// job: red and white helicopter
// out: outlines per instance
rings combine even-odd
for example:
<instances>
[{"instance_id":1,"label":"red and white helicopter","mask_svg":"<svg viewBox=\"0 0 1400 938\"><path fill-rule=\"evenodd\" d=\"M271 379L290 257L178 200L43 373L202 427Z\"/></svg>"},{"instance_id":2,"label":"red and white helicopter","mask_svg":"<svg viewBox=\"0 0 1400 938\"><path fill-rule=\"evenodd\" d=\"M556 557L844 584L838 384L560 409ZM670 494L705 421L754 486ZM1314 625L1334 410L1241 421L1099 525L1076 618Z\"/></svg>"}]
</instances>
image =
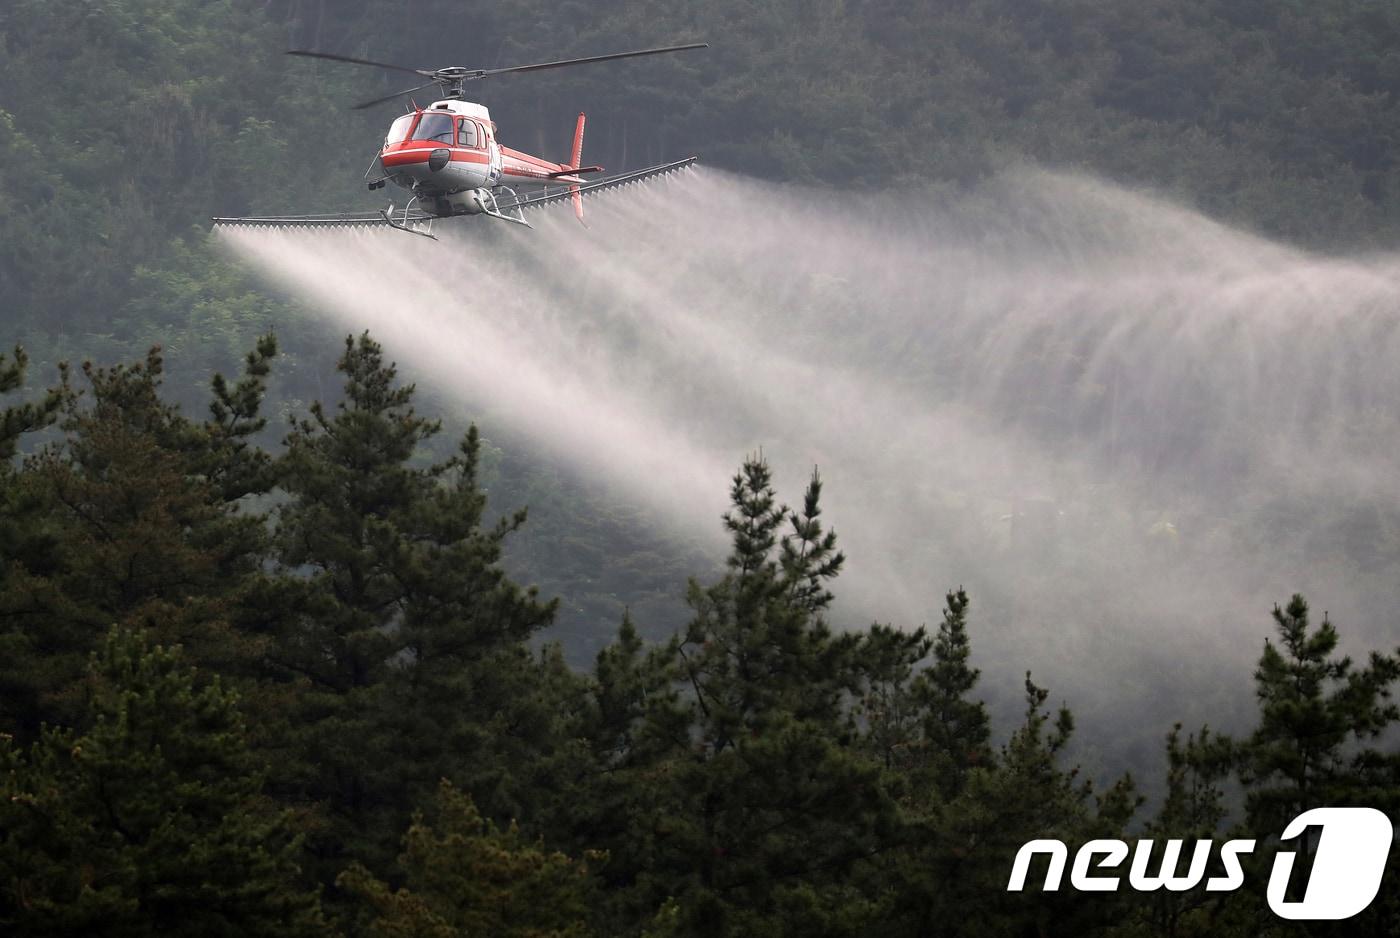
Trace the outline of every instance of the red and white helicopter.
<instances>
[{"instance_id":1,"label":"red and white helicopter","mask_svg":"<svg viewBox=\"0 0 1400 938\"><path fill-rule=\"evenodd\" d=\"M569 162L558 163L500 145L496 136L497 128L485 106L462 99L467 81L510 73L527 72L709 47L705 42L526 65L483 69L456 66L434 69L419 69L322 52L291 50L288 54L412 73L429 80L418 86L354 105L352 109L363 109L437 85L444 97L425 108L415 106L392 123L380 151L365 174L370 190L382 189L389 181L413 193L405 208L389 207L381 212L286 216L214 217L215 224L282 226L327 226L381 224L431 238L434 219L466 215L482 215L528 226L523 210L569 200L582 221L582 196L675 171L696 162L693 157L587 182L583 176L602 172L602 167L581 165L585 115L578 115ZM377 168L381 175L369 180Z\"/></svg>"}]
</instances>

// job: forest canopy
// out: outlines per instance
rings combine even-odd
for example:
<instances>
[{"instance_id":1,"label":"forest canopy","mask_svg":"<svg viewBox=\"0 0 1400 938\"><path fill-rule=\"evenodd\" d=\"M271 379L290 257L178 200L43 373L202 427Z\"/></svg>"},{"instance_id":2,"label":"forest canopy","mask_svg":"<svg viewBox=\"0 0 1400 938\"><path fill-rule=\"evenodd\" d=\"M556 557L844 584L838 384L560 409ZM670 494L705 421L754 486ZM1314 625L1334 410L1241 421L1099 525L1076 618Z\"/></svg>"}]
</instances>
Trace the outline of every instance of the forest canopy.
<instances>
[{"instance_id":1,"label":"forest canopy","mask_svg":"<svg viewBox=\"0 0 1400 938\"><path fill-rule=\"evenodd\" d=\"M1398 809L1400 760L1384 743L1400 716L1390 694L1400 676L1400 650L1355 662L1337 653L1338 629L1297 595L1275 613L1255 674L1257 728L1240 738L1168 726L1163 800L1148 807L1132 775L1096 786L1066 756L1075 718L1026 672L1022 723L996 739L969 656L978 631L969 594L951 590L938 627L834 629L827 616L846 556L821 516L822 479L815 472L795 509L779 500L767 462L749 457L731 480L725 571L688 587L689 621L665 642L645 643L628 616L589 670L568 668L557 646L534 642L556 605L501 570L502 544L527 521L523 509L490 519L478 479L481 439L472 427L447 460L429 462L422 447L442 426L415 409L415 392L368 334L344 340L340 404L312 404L275 450L256 443L276 340L260 339L237 378L215 377L206 417L191 417L163 400L160 350L133 364L82 368L50 391L4 409L0 446L47 429L50 441L0 472L0 923L11 934L519 934L949 934L1256 935L1273 926L1263 893L1266 856L1251 857L1244 890L1122 894L1004 891L1021 844L1051 836L1076 845L1102 837L1275 838L1293 815L1320 802ZM1380 897L1347 933L1390 934L1400 922L1393 863ZM0 362L0 390L19 392L26 359L19 352Z\"/></svg>"}]
</instances>

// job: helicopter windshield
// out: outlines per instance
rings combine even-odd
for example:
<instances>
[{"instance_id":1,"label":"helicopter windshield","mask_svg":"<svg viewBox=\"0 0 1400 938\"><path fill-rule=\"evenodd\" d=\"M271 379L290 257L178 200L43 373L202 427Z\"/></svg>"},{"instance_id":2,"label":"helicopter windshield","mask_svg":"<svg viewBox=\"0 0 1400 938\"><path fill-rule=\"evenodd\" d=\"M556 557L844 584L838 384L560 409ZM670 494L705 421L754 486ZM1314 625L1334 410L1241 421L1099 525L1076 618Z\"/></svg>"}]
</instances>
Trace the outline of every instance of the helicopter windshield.
<instances>
[{"instance_id":1,"label":"helicopter windshield","mask_svg":"<svg viewBox=\"0 0 1400 938\"><path fill-rule=\"evenodd\" d=\"M407 138L411 126L416 115L411 113L399 116L392 124L385 141L386 145L400 142Z\"/></svg>"},{"instance_id":2,"label":"helicopter windshield","mask_svg":"<svg viewBox=\"0 0 1400 938\"><path fill-rule=\"evenodd\" d=\"M413 135L413 140L424 140L437 141L449 145L453 143L455 130L453 117L449 114L441 113L424 113Z\"/></svg>"}]
</instances>

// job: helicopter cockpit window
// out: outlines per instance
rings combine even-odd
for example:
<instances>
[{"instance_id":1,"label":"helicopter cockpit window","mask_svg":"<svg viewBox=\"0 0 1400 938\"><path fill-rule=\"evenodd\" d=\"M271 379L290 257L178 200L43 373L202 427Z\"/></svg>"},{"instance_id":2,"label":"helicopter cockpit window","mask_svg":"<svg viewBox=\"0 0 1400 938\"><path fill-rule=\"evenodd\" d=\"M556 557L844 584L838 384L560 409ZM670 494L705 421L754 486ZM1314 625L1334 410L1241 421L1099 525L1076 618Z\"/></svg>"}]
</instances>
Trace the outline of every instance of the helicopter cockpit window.
<instances>
[{"instance_id":1,"label":"helicopter cockpit window","mask_svg":"<svg viewBox=\"0 0 1400 938\"><path fill-rule=\"evenodd\" d=\"M459 136L459 145L466 147L477 148L479 145L478 140L477 127L474 121L465 119L461 121Z\"/></svg>"},{"instance_id":2,"label":"helicopter cockpit window","mask_svg":"<svg viewBox=\"0 0 1400 938\"><path fill-rule=\"evenodd\" d=\"M385 144L391 144L400 142L407 138L415 114L410 113L399 116L393 123L386 137Z\"/></svg>"},{"instance_id":3,"label":"helicopter cockpit window","mask_svg":"<svg viewBox=\"0 0 1400 938\"><path fill-rule=\"evenodd\" d=\"M434 141L449 145L453 142L455 129L453 117L449 114L431 113L424 113L418 125L413 134L413 139Z\"/></svg>"}]
</instances>

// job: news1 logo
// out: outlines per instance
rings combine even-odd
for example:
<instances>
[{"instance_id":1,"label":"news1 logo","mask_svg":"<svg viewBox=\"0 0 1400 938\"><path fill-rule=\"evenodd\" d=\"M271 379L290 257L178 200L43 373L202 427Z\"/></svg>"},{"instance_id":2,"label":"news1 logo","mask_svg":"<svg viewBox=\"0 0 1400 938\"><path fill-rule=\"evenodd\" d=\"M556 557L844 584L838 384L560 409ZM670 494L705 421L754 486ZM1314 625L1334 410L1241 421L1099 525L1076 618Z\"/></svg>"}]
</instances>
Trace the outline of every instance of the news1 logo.
<instances>
[{"instance_id":1,"label":"news1 logo","mask_svg":"<svg viewBox=\"0 0 1400 938\"><path fill-rule=\"evenodd\" d=\"M1275 856L1266 892L1269 907L1280 917L1293 920L1341 920L1366 910L1379 892L1393 837L1393 826L1383 812L1365 807L1327 807L1311 809L1293 819L1280 837L1284 842L1302 836L1311 828L1321 828L1314 847L1312 867L1302 898L1293 902L1285 897L1298 853L1282 849ZM1148 874L1156 844L1153 840L1138 840L1128 874L1129 888L1141 892L1166 891L1182 892L1195 888L1203 880L1214 842L1210 840L1196 840L1186 874L1178 875L1178 863L1185 840L1165 840L1158 874ZM1122 840L1105 839L1086 842L1076 853L1070 875L1070 883L1075 890L1111 892L1118 890L1121 878L1096 872L1117 868L1128 857L1129 845ZM1069 850L1061 840L1033 840L1019 848L1006 890L1013 892L1023 891L1033 856L1044 853L1050 858L1043 887L1046 892L1059 890ZM1254 840L1229 840L1219 851L1225 875L1207 879L1205 889L1213 893L1238 890L1245 880L1239 858L1254 852Z\"/></svg>"}]
</instances>

